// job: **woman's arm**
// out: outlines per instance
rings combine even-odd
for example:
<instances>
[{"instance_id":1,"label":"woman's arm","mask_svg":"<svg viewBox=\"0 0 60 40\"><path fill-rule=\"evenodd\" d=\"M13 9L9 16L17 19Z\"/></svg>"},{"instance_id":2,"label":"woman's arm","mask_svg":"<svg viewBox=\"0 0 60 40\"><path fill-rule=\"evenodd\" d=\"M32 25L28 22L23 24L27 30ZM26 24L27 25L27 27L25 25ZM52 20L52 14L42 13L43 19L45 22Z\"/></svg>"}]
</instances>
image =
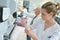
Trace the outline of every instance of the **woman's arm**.
<instances>
[{"instance_id":1,"label":"woman's arm","mask_svg":"<svg viewBox=\"0 0 60 40\"><path fill-rule=\"evenodd\" d=\"M25 32L34 40L38 40L38 38L36 34L29 28L27 28L29 29L25 28Z\"/></svg>"}]
</instances>

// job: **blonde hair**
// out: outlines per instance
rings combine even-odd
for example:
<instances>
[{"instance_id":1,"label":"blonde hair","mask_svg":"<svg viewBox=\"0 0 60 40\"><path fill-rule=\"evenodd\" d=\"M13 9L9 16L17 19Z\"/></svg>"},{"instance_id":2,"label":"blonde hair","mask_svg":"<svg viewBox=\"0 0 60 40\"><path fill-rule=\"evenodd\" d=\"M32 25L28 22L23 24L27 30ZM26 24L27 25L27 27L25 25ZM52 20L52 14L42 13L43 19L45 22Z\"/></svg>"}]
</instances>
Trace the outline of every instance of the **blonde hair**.
<instances>
[{"instance_id":1,"label":"blonde hair","mask_svg":"<svg viewBox=\"0 0 60 40\"><path fill-rule=\"evenodd\" d=\"M46 9L47 14L48 13L53 12L53 15L54 17L57 12L58 8L57 7L58 5L52 2L48 2L46 3L43 5L42 4L42 8Z\"/></svg>"}]
</instances>

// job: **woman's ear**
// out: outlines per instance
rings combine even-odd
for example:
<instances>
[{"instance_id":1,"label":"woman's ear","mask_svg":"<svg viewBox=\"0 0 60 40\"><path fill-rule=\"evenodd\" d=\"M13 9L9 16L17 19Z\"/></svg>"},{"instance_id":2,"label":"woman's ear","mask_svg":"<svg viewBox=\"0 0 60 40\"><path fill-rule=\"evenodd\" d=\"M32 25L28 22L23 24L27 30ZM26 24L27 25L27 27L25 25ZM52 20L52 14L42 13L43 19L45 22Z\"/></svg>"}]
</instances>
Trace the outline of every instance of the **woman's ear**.
<instances>
[{"instance_id":1,"label":"woman's ear","mask_svg":"<svg viewBox=\"0 0 60 40\"><path fill-rule=\"evenodd\" d=\"M51 15L49 16L53 16L54 15L53 12L48 13Z\"/></svg>"}]
</instances>

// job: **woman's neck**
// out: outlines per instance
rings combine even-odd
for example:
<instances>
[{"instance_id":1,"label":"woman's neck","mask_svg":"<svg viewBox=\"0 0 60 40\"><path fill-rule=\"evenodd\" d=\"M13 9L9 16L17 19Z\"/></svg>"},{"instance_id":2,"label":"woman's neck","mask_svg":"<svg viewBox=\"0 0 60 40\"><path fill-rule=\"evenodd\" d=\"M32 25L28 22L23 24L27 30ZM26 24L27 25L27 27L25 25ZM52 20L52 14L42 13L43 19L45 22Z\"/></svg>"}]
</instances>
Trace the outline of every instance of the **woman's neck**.
<instances>
[{"instance_id":1,"label":"woman's neck","mask_svg":"<svg viewBox=\"0 0 60 40\"><path fill-rule=\"evenodd\" d=\"M51 27L56 23L54 19L53 18L45 22L45 28L44 29L50 28Z\"/></svg>"}]
</instances>

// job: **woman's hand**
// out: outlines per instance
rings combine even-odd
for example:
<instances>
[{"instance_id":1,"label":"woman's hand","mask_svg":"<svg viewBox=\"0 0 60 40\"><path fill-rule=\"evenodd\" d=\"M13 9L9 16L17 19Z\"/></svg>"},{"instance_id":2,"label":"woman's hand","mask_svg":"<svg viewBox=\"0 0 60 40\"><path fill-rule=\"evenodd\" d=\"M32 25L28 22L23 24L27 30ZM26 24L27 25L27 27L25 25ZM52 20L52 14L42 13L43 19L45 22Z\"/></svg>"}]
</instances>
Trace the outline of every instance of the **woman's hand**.
<instances>
[{"instance_id":1,"label":"woman's hand","mask_svg":"<svg viewBox=\"0 0 60 40\"><path fill-rule=\"evenodd\" d=\"M25 28L25 31L27 35L32 36L32 32L33 33L31 29L29 28Z\"/></svg>"},{"instance_id":2,"label":"woman's hand","mask_svg":"<svg viewBox=\"0 0 60 40\"><path fill-rule=\"evenodd\" d=\"M25 31L27 34L28 35L31 37L32 37L33 40L38 40L38 38L34 32L29 28L25 28Z\"/></svg>"},{"instance_id":3,"label":"woman's hand","mask_svg":"<svg viewBox=\"0 0 60 40\"><path fill-rule=\"evenodd\" d=\"M26 18L21 18L21 23L24 28L26 22Z\"/></svg>"},{"instance_id":4,"label":"woman's hand","mask_svg":"<svg viewBox=\"0 0 60 40\"><path fill-rule=\"evenodd\" d=\"M25 19L23 18L21 18L21 23L23 27L25 23Z\"/></svg>"}]
</instances>

